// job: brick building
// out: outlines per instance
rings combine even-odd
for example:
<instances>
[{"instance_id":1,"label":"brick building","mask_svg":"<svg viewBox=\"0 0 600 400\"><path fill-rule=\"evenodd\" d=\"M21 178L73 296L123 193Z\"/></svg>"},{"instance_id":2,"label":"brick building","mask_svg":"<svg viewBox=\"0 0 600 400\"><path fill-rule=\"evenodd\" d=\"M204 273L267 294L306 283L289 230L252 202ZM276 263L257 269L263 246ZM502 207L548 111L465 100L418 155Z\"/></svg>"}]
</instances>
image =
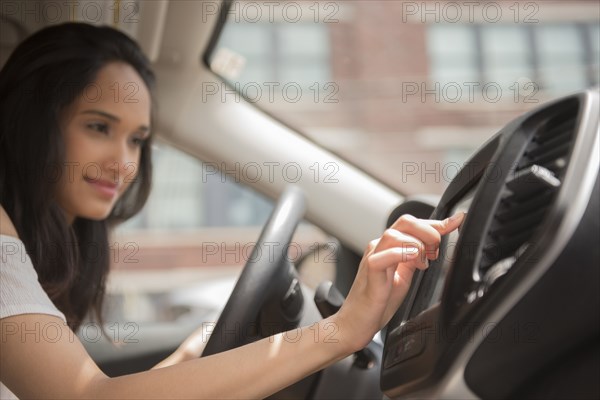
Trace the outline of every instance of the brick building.
<instances>
[{"instance_id":1,"label":"brick building","mask_svg":"<svg viewBox=\"0 0 600 400\"><path fill-rule=\"evenodd\" d=\"M258 105L405 193L441 193L468 155L502 126L521 113L551 98L598 84L599 44L599 5L592 1L498 1L476 2L436 1L392 1L336 1L306 2L292 2L268 12L264 6L258 19L255 8L261 2L243 1L231 11L220 45L240 55L244 65L241 74L227 76L227 71L218 71ZM304 95L300 101L283 93L274 101L251 90L256 83L275 82L282 84L300 83ZM262 45L248 42L260 37Z\"/></svg>"}]
</instances>

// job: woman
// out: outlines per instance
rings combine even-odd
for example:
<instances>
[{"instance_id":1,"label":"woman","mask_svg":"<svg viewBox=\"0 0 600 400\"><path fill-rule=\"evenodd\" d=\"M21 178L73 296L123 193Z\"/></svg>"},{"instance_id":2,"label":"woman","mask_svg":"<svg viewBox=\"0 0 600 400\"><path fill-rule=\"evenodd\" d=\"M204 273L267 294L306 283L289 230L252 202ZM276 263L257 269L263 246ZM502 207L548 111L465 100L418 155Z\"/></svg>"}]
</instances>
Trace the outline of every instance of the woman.
<instances>
[{"instance_id":1,"label":"woman","mask_svg":"<svg viewBox=\"0 0 600 400\"><path fill-rule=\"evenodd\" d=\"M415 268L426 268L426 258L435 259L441 236L457 228L462 220L462 214L444 221L424 221L406 215L367 247L354 284L340 312L318 323L319 335L305 327L294 344L284 340L281 334L204 359L183 349L151 371L114 378L104 376L73 333L88 312L100 313L109 263L107 237L108 228L138 213L148 196L151 176L150 154L153 75L148 62L134 42L116 30L72 23L47 28L29 37L13 53L0 73L0 242L2 246L0 300L1 349L0 362L1 397L46 398L253 398L266 396L364 347L378 330L388 322L406 294ZM325 337L329 323L337 324L337 344L313 340ZM51 340L40 340L39 334L47 327L54 329Z\"/></svg>"}]
</instances>

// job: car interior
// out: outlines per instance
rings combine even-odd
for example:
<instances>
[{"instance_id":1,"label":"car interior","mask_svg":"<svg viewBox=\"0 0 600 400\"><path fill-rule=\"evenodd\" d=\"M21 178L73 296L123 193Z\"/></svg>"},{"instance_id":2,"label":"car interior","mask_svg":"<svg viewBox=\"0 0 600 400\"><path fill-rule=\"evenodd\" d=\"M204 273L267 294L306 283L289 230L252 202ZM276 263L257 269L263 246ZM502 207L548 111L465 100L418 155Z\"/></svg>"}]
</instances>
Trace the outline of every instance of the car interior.
<instances>
[{"instance_id":1,"label":"car interior","mask_svg":"<svg viewBox=\"0 0 600 400\"><path fill-rule=\"evenodd\" d=\"M595 1L506 1L482 2L358 0L282 1L185 0L1 1L0 60L2 66L20 40L44 26L70 21L113 26L134 38L151 60L158 80L155 126L155 182L150 200L141 214L117 229L113 237L115 256L109 280L105 327L88 320L77 335L106 375L115 376L147 370L174 351L190 333L201 327L207 336L203 356L223 352L273 334L308 325L337 312L349 291L366 245L405 213L424 219L444 219L462 210L467 216L459 229L443 238L438 259L415 274L406 299L385 328L364 349L271 396L275 399L516 398L600 398L600 186L598 174L600 167L600 5Z\"/></svg>"}]
</instances>

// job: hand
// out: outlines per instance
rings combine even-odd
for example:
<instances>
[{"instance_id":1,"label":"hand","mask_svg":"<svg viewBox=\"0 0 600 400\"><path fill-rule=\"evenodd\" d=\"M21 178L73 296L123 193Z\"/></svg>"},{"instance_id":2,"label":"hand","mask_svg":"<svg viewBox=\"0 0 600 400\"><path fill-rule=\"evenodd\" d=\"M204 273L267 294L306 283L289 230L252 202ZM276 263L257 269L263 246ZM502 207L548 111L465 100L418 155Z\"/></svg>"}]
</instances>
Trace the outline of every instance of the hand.
<instances>
[{"instance_id":1,"label":"hand","mask_svg":"<svg viewBox=\"0 0 600 400\"><path fill-rule=\"evenodd\" d=\"M186 361L198 358L200 357L208 340L209 334L207 327L211 324L203 324L186 338L183 343L179 346L177 350L164 360L157 364L151 369L157 369L177 364Z\"/></svg>"},{"instance_id":2,"label":"hand","mask_svg":"<svg viewBox=\"0 0 600 400\"><path fill-rule=\"evenodd\" d=\"M348 296L342 307L334 317L342 338L350 347L349 352L356 351L366 346L377 331L387 324L406 296L416 269L425 269L429 266L427 260L435 260L438 256L441 237L458 228L464 219L464 213L459 213L444 220L428 220L418 219L410 215L403 215L378 239L372 241L367 248L359 267L355 280Z\"/></svg>"}]
</instances>

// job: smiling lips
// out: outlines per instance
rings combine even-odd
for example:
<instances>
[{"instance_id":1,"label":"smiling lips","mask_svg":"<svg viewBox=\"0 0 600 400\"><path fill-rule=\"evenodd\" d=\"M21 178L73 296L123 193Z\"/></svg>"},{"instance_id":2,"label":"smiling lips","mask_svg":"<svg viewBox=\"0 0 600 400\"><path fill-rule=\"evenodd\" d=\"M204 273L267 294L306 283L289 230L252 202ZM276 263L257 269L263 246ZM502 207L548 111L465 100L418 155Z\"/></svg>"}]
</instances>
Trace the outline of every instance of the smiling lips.
<instances>
[{"instance_id":1,"label":"smiling lips","mask_svg":"<svg viewBox=\"0 0 600 400\"><path fill-rule=\"evenodd\" d=\"M101 195L106 198L112 198L116 196L118 191L119 186L120 185L112 181L97 179L92 179L85 176L85 181L95 188L97 192Z\"/></svg>"}]
</instances>

